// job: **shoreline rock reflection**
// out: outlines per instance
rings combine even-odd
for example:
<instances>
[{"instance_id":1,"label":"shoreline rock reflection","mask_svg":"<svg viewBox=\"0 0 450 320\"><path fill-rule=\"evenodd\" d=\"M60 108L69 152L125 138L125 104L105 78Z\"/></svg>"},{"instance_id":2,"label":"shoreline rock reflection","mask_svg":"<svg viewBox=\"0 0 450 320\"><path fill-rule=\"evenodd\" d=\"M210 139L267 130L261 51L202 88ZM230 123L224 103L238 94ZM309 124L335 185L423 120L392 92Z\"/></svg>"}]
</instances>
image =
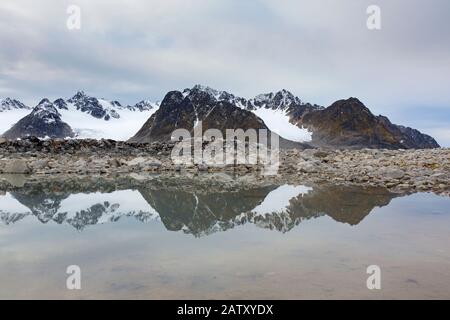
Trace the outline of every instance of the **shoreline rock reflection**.
<instances>
[{"instance_id":1,"label":"shoreline rock reflection","mask_svg":"<svg viewBox=\"0 0 450 320\"><path fill-rule=\"evenodd\" d=\"M8 188L0 194L0 220L7 225L17 223L29 216L33 216L42 223L54 222L58 224L69 224L81 232L88 226L110 222L115 222L125 217L133 217L142 222L161 221L168 231L179 231L199 237L230 229L245 224L253 224L261 228L286 233L304 221L324 216L328 216L338 222L353 225L359 224L374 208L388 205L393 198L399 196L381 188L317 184L305 186L288 182L281 182L268 184L255 181L244 183L225 176L219 176L212 179L203 179L195 177L187 177L155 178L142 182L127 178L107 179L52 179L28 182L19 187Z\"/></svg>"}]
</instances>

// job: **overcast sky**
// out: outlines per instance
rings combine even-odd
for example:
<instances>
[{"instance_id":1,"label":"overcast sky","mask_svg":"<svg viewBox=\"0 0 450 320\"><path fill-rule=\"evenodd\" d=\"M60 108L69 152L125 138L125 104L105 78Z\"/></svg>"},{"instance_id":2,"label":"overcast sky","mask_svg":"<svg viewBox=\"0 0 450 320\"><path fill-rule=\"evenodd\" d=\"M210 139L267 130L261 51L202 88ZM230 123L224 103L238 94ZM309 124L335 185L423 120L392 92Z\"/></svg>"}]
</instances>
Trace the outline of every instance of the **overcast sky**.
<instances>
[{"instance_id":1,"label":"overcast sky","mask_svg":"<svg viewBox=\"0 0 450 320\"><path fill-rule=\"evenodd\" d=\"M33 106L42 98L70 97L79 89L93 95L132 104L144 98L161 100L167 91L189 87L199 83L246 97L286 88L303 100L328 106L336 100L353 96L364 102L374 113L388 115L394 122L415 127L436 137L441 144L450 146L450 0L307 0L102 0L73 0L69 1L43 0L0 0L0 97L15 97ZM382 30L371 31L366 28L366 8L374 3L381 8ZM65 24L69 16L66 11L72 3L81 8L81 30L69 30Z\"/></svg>"}]
</instances>

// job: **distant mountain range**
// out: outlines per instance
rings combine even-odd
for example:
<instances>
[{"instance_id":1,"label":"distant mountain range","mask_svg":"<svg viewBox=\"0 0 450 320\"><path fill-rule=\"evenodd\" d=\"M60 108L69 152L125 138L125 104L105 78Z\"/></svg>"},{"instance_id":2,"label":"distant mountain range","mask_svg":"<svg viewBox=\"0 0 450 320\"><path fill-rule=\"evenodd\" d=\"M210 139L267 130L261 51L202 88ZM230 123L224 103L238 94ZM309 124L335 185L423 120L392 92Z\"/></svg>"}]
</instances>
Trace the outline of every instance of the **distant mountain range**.
<instances>
[{"instance_id":1,"label":"distant mountain range","mask_svg":"<svg viewBox=\"0 0 450 320\"><path fill-rule=\"evenodd\" d=\"M5 98L7 99L0 100L0 112L2 112L14 110L31 110L31 108L29 107L17 100L9 98Z\"/></svg>"},{"instance_id":2,"label":"distant mountain range","mask_svg":"<svg viewBox=\"0 0 450 320\"><path fill-rule=\"evenodd\" d=\"M355 98L337 101L327 108L314 104L306 103L285 89L275 93L262 94L250 99L239 97L227 92L216 90L205 86L197 85L190 89L168 92L161 103L142 101L132 106L124 106L117 101L110 101L88 96L82 90L67 100L61 98L51 102L45 98L33 110L17 100L8 98L0 102L0 128L4 133L3 138L14 139L30 136L57 138L102 138L144 143L148 142L169 140L174 129L182 128L192 131L201 120L203 130L210 128L218 129L225 133L225 129L266 129L281 136L283 145L290 146L294 144L325 147L352 148L438 148L438 144L433 138L414 129L391 123L387 117L374 115L362 102ZM16 115L17 119L11 116Z\"/></svg>"},{"instance_id":3,"label":"distant mountain range","mask_svg":"<svg viewBox=\"0 0 450 320\"><path fill-rule=\"evenodd\" d=\"M3 137L10 139L22 138L28 136L36 136L42 138L66 138L70 137L83 138L126 140L131 137L152 113L158 108L159 104L144 100L132 105L123 105L116 101L110 101L89 96L80 90L72 97L68 99L59 98L52 102L45 98L33 109L15 100L8 98L0 102L0 130L4 132ZM50 113L52 118L60 120L55 123L49 123L44 119L38 119L44 116L48 118ZM70 128L72 135L65 129L67 124ZM44 109L45 113L37 112ZM46 129L45 123L49 124Z\"/></svg>"}]
</instances>

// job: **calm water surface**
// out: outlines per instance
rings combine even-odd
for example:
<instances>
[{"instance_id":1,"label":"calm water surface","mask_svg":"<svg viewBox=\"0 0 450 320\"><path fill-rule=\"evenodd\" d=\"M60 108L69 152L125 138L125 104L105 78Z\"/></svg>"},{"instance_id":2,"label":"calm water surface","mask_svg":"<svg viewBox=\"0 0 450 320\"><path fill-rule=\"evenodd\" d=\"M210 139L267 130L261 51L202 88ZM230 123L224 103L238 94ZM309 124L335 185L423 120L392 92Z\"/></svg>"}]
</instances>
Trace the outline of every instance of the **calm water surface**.
<instances>
[{"instance_id":1,"label":"calm water surface","mask_svg":"<svg viewBox=\"0 0 450 320\"><path fill-rule=\"evenodd\" d=\"M0 298L43 298L84 299L88 298L163 299L292 299L315 298L323 299L450 298L450 199L431 194L393 195L383 190L333 186L281 184L247 188L223 189L206 185L184 185L152 183L141 185L109 183L105 186L98 183L83 184L54 182L27 184L0 192ZM382 290L371 291L366 288L366 267L377 264L382 269ZM82 290L66 290L66 267L77 264L82 270Z\"/></svg>"}]
</instances>

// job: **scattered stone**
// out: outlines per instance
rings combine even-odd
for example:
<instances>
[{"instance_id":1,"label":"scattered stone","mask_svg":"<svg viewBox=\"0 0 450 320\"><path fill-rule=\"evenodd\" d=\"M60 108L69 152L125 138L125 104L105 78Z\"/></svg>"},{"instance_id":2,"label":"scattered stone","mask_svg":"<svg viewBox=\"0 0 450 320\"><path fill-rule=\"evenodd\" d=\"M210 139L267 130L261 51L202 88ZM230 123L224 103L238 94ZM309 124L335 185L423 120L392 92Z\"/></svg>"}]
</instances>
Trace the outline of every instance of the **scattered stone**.
<instances>
[{"instance_id":1,"label":"scattered stone","mask_svg":"<svg viewBox=\"0 0 450 320\"><path fill-rule=\"evenodd\" d=\"M41 140L34 138L27 138L19 141L0 140L0 173L20 174L33 173L37 175L66 174L88 175L99 174L139 174L149 172L174 172L178 170L184 174L202 172L233 172L239 175L255 172L262 173L263 180L268 170L263 164L254 165L244 164L213 165L203 164L198 165L188 164L180 166L174 163L170 156L174 144L165 142L141 143L131 143L108 140L76 139L66 140ZM421 191L430 191L448 195L450 191L450 149L402 150L367 149L355 150L309 149L305 150L281 150L279 155L280 166L270 169L269 176L292 177L296 179L307 179L343 184L357 184L371 186L387 187L396 192Z\"/></svg>"}]
</instances>

